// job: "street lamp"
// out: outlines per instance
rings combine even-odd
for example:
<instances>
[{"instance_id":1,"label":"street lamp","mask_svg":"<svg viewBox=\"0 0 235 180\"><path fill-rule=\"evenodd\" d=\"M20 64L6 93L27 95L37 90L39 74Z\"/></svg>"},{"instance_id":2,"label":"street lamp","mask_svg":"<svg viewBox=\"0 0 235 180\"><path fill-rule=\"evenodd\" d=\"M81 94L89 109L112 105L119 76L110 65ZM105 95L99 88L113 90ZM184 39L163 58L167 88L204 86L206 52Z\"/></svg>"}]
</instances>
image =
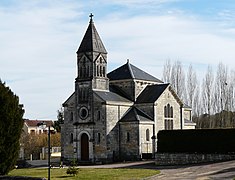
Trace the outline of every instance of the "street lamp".
<instances>
[{"instance_id":1,"label":"street lamp","mask_svg":"<svg viewBox=\"0 0 235 180\"><path fill-rule=\"evenodd\" d=\"M50 124L48 127L48 180L50 180ZM41 126L44 130L46 127L46 123L44 122L40 122L36 124L38 125L36 126L40 127Z\"/></svg>"},{"instance_id":2,"label":"street lamp","mask_svg":"<svg viewBox=\"0 0 235 180\"><path fill-rule=\"evenodd\" d=\"M76 164L78 161L78 145L77 132L78 127L79 123L77 122L73 123L74 126L76 126L75 133L75 142L76 146L74 150L74 152L76 156Z\"/></svg>"}]
</instances>

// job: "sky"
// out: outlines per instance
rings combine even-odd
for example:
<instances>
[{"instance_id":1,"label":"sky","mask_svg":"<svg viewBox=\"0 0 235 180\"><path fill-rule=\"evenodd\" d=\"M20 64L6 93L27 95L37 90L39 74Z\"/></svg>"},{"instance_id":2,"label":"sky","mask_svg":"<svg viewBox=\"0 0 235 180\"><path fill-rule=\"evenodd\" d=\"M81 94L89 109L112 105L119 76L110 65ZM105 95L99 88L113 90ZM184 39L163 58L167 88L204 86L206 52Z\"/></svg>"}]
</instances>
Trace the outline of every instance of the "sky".
<instances>
[{"instance_id":1,"label":"sky","mask_svg":"<svg viewBox=\"0 0 235 180\"><path fill-rule=\"evenodd\" d=\"M175 61L180 61L186 69L191 63L196 73L202 75L209 65L215 68L221 62L233 70L235 66L235 0L32 0L0 0L0 78L20 98L20 103L24 105L25 112L24 119L57 119L57 112L61 107L64 101L73 93L75 79L77 75L76 58L76 52L88 26L90 13L94 14L94 22L108 53L108 72L126 63L128 58L132 64L153 75L160 79L162 78L162 71L166 60Z\"/></svg>"}]
</instances>

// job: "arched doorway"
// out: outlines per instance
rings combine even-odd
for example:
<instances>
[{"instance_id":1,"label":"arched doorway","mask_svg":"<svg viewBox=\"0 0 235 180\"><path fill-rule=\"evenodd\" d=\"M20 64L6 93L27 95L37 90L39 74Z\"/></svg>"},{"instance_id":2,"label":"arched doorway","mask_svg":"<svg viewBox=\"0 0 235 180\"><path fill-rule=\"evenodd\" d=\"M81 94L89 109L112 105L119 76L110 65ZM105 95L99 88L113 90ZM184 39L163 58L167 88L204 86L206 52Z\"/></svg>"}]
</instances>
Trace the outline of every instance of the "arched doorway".
<instances>
[{"instance_id":1,"label":"arched doorway","mask_svg":"<svg viewBox=\"0 0 235 180\"><path fill-rule=\"evenodd\" d=\"M87 134L85 133L84 132L81 136L81 160L89 160L89 138Z\"/></svg>"}]
</instances>

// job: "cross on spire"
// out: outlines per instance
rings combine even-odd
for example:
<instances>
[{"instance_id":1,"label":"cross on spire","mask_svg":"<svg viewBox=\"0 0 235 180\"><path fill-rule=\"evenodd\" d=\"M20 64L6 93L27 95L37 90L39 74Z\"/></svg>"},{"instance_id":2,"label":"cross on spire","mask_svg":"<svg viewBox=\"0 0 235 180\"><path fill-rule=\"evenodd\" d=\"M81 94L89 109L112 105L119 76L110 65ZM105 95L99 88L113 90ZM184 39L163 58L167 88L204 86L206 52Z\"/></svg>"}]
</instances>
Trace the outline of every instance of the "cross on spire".
<instances>
[{"instance_id":1,"label":"cross on spire","mask_svg":"<svg viewBox=\"0 0 235 180\"><path fill-rule=\"evenodd\" d=\"M93 22L93 16L94 16L91 12L89 16L90 18L90 22Z\"/></svg>"}]
</instances>

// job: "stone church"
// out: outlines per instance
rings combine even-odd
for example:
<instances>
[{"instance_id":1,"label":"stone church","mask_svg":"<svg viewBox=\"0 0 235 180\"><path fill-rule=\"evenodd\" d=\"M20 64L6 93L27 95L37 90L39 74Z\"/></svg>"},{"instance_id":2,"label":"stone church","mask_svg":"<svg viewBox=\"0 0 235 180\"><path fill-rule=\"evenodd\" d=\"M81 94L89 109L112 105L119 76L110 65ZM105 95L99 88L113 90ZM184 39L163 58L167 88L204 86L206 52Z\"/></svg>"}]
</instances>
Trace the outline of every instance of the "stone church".
<instances>
[{"instance_id":1,"label":"stone church","mask_svg":"<svg viewBox=\"0 0 235 180\"><path fill-rule=\"evenodd\" d=\"M63 103L64 111L64 123L62 126L61 140L62 146L62 158L65 160L76 160L82 162L89 162L93 163L104 162L102 163L124 160L136 160L153 156L157 150L156 143L158 130L183 129L190 129L195 128L195 123L192 122L191 112L191 108L185 105L175 92L169 83L165 83L130 63L128 60L125 64L111 72L107 73L107 65L108 61L106 49L96 29L91 15L88 27L77 51L77 76L75 80L75 92Z\"/></svg>"}]
</instances>

